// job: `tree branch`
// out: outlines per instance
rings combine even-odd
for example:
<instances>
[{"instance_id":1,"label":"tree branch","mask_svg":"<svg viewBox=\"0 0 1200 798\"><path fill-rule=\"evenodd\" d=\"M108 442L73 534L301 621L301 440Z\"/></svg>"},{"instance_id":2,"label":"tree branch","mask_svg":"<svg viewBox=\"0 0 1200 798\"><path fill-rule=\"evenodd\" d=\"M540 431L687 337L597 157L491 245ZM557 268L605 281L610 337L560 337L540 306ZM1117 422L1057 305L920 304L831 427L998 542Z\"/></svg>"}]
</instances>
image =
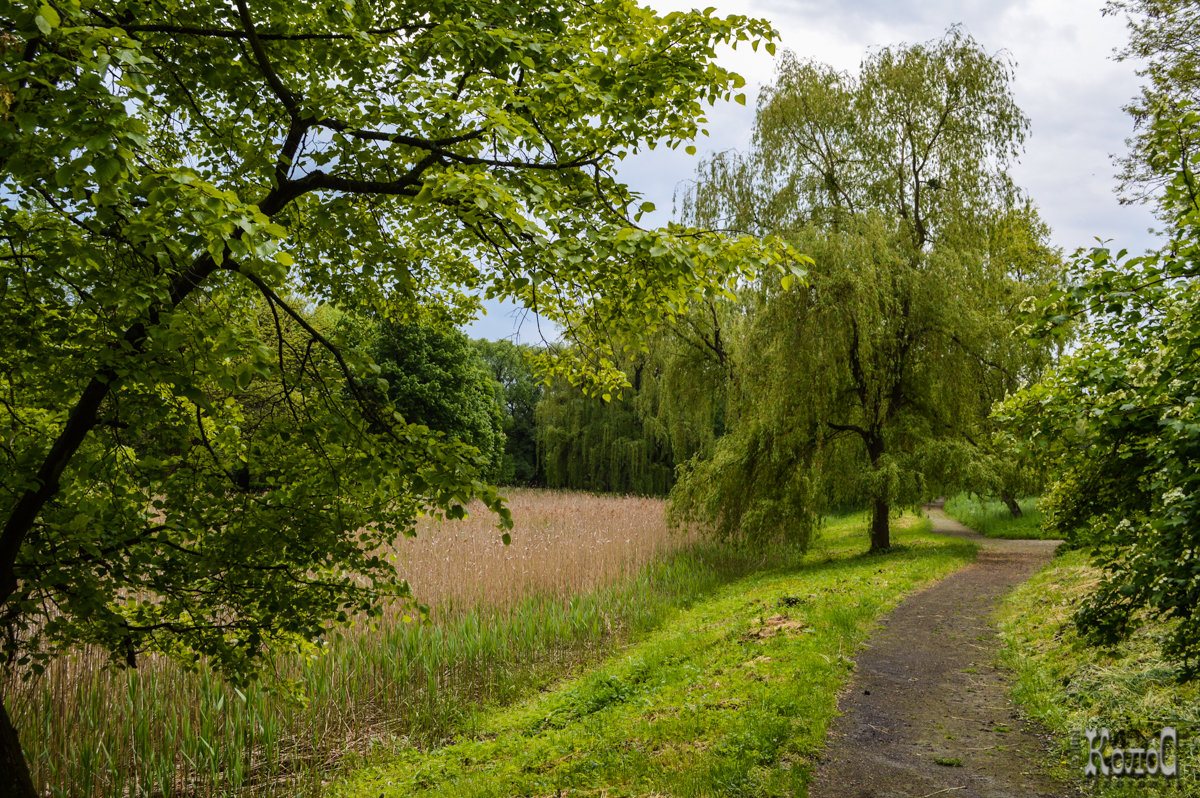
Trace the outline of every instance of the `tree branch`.
<instances>
[{"instance_id":1,"label":"tree branch","mask_svg":"<svg viewBox=\"0 0 1200 798\"><path fill-rule=\"evenodd\" d=\"M245 0L235 0L241 22L246 33L246 38L251 48L260 71L272 90L284 105L293 119L300 117L299 105L295 96L283 83L271 65L265 49L256 31Z\"/></svg>"},{"instance_id":2,"label":"tree branch","mask_svg":"<svg viewBox=\"0 0 1200 798\"><path fill-rule=\"evenodd\" d=\"M480 138L485 134L481 131L438 140L429 140L400 133L390 133L372 130L356 129L341 121L327 118L316 121L317 126L337 131L358 139L398 144L426 150L445 159L466 165L479 165L547 170L564 170L599 164L599 155L581 156L566 162L555 161L548 163L532 161L491 159L461 154L444 148L443 144L451 144Z\"/></svg>"}]
</instances>

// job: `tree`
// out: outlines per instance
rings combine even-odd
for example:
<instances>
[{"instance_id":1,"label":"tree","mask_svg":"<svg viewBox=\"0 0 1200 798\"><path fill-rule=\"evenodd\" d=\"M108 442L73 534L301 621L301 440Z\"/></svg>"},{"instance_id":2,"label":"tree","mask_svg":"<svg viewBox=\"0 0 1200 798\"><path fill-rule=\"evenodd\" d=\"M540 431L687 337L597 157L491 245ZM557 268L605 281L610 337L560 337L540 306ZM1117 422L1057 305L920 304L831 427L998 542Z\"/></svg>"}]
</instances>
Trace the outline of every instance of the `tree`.
<instances>
[{"instance_id":1,"label":"tree","mask_svg":"<svg viewBox=\"0 0 1200 798\"><path fill-rule=\"evenodd\" d=\"M466 2L206 2L86 0L9 4L0 18L0 287L6 345L0 355L0 614L6 663L27 672L71 644L96 643L126 665L152 650L248 679L265 652L321 639L328 625L406 591L400 576L376 551L412 528L420 511L457 516L474 496L508 521L498 494L477 477L473 449L409 424L378 399L378 366L341 331L323 332L286 299L288 290L361 314L389 317L418 310L457 322L471 315L479 293L511 298L575 330L594 360L559 363L571 379L609 387L620 379L605 367L605 334L644 331L696 295L713 295L740 269L762 269L777 249L679 228L651 232L636 227L637 198L611 176L618 159L645 146L676 146L701 130L703 103L731 97L741 80L713 62L717 45L774 35L766 22L698 13L657 14L625 0L563 4ZM0 793L35 796L15 730L0 712ZM251 389L275 397L279 409L245 426L242 397ZM242 466L266 474L264 486L247 490L237 475ZM133 438L148 434L162 444L146 450Z\"/></svg>"},{"instance_id":2,"label":"tree","mask_svg":"<svg viewBox=\"0 0 1200 798\"><path fill-rule=\"evenodd\" d=\"M536 410L539 456L547 487L622 494L663 495L671 488L674 472L674 461L669 441L660 433L649 411L657 398L658 387L657 360L651 355L639 352L616 361L630 378L631 385L618 396L608 398L582 395L563 380L556 380L547 385Z\"/></svg>"},{"instance_id":3,"label":"tree","mask_svg":"<svg viewBox=\"0 0 1200 798\"><path fill-rule=\"evenodd\" d=\"M473 342L474 347L489 369L493 379L500 388L503 408L504 453L500 479L502 484L517 485L541 484L543 478L537 454L538 435L535 413L544 391L543 385L535 374L531 360L534 353L531 347L519 345L506 340L492 341L480 339Z\"/></svg>"},{"instance_id":4,"label":"tree","mask_svg":"<svg viewBox=\"0 0 1200 798\"><path fill-rule=\"evenodd\" d=\"M700 226L728 226L781 236L814 259L805 287L789 290L790 277L766 277L745 291L731 427L710 458L694 462L672 496L679 516L707 519L724 535L758 538L787 533L805 542L823 507L860 500L872 507L871 551L889 548L891 510L963 482L969 465L979 466L987 411L1017 379L1035 372L1044 355L1012 337L1019 302L1057 275L1058 260L1032 207L1020 203L1006 171L1022 142L1028 123L1012 100L1010 66L955 28L939 41L877 51L864 60L858 78L784 55L775 81L760 97L751 153L726 153L705 165L684 209Z\"/></svg>"},{"instance_id":5,"label":"tree","mask_svg":"<svg viewBox=\"0 0 1200 798\"><path fill-rule=\"evenodd\" d=\"M1067 282L1039 303L1030 330L1041 337L1061 336L1068 325L1078 329L1078 342L1053 372L1008 400L999 416L1013 437L1029 441L1056 481L1043 501L1047 526L1089 552L1101 571L1100 585L1078 608L1074 619L1082 634L1093 642L1111 644L1122 640L1147 617L1173 620L1163 645L1165 655L1180 662L1179 676L1188 680L1200 676L1200 572L1195 555L1200 539L1200 369L1200 185L1200 150L1195 145L1200 116L1196 103L1194 29L1178 27L1182 19L1195 19L1194 3L1139 3L1131 5L1153 16L1133 25L1133 50L1152 59L1147 72L1152 79L1144 98L1161 92L1176 99L1145 119L1130 156L1146 174L1156 176L1158 189L1151 197L1169 225L1158 250L1136 257L1103 246L1078 254ZM1168 18L1160 32L1150 26L1160 8Z\"/></svg>"},{"instance_id":6,"label":"tree","mask_svg":"<svg viewBox=\"0 0 1200 798\"><path fill-rule=\"evenodd\" d=\"M1179 171L1180 161L1171 159L1175 151L1186 161L1200 146L1200 129L1184 124L1158 124L1159 120L1181 120L1186 113L1200 106L1200 5L1193 0L1110 0L1105 7L1104 14L1126 16L1131 42L1117 55L1120 60L1132 59L1140 64L1138 73L1144 80L1140 95L1124 108L1134 120L1135 131L1129 142L1130 152L1119 161L1124 202L1157 202L1164 219L1170 221L1174 214L1159 202ZM1170 148L1164 150L1162 137L1169 132L1176 140Z\"/></svg>"},{"instance_id":7,"label":"tree","mask_svg":"<svg viewBox=\"0 0 1200 798\"><path fill-rule=\"evenodd\" d=\"M500 388L465 334L453 329L443 329L431 323L411 320L389 320L378 325L371 355L380 368L379 377L387 382L386 396L407 423L421 425L471 446L477 451L479 477L495 483L501 475L505 445Z\"/></svg>"}]
</instances>

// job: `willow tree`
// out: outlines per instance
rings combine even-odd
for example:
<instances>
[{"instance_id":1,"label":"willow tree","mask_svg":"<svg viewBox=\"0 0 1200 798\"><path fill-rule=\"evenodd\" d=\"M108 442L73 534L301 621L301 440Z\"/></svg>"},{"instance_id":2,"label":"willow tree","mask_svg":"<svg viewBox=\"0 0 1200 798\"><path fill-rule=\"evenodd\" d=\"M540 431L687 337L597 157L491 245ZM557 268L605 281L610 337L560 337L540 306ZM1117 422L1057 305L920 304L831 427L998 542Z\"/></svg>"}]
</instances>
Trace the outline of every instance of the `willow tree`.
<instances>
[{"instance_id":1,"label":"willow tree","mask_svg":"<svg viewBox=\"0 0 1200 798\"><path fill-rule=\"evenodd\" d=\"M19 0L0 9L0 336L0 639L3 662L26 674L74 644L95 644L129 667L149 650L246 680L269 651L299 647L324 636L329 625L404 591L402 576L379 553L412 528L419 512L458 515L478 495L506 521L502 502L481 478L472 449L412 424L376 395L378 365L304 319L286 289L384 319L421 308L454 322L469 316L480 293L511 298L576 331L638 332L692 297L719 291L733 269L763 264L759 244L683 230L644 230L633 224L640 205L612 173L622 156L651 145L676 146L700 132L704 104L733 97L741 79L714 63L718 46L774 36L767 22L695 12L660 14L627 0L561 2L272 0ZM0 795L36 796L15 729L0 710ZM596 336L593 362L562 362L572 380L617 381ZM278 410L248 428L239 398L247 390L270 395ZM270 475L264 486L247 489L237 477L243 462ZM170 444L150 451L136 444L148 433Z\"/></svg>"},{"instance_id":2,"label":"willow tree","mask_svg":"<svg viewBox=\"0 0 1200 798\"><path fill-rule=\"evenodd\" d=\"M658 402L661 362L653 355L639 352L619 358L617 363L629 377L630 384L619 396L601 397L584 395L563 380L555 380L545 387L536 409L539 460L546 485L550 487L639 495L666 495L674 480L674 459L669 440L654 417L654 409Z\"/></svg>"},{"instance_id":3,"label":"willow tree","mask_svg":"<svg viewBox=\"0 0 1200 798\"><path fill-rule=\"evenodd\" d=\"M872 506L871 550L889 548L891 510L963 481L971 466L981 468L985 419L992 403L1037 367L1043 355L1012 335L1015 311L1022 300L1058 271L1058 258L1045 244L1046 231L1031 207L1020 201L1006 170L1019 152L1029 124L1011 97L1012 66L1001 56L989 54L961 30L951 29L940 41L878 50L864 59L857 77L784 54L775 81L760 96L751 150L747 155L725 154L705 164L684 208L695 223L781 235L814 259L806 286L787 290L787 278L765 277L742 293L744 332L736 343L733 422L711 457L694 461L674 494L677 513L709 519L723 535L766 536L782 532L806 538L823 507L860 500Z\"/></svg>"}]
</instances>

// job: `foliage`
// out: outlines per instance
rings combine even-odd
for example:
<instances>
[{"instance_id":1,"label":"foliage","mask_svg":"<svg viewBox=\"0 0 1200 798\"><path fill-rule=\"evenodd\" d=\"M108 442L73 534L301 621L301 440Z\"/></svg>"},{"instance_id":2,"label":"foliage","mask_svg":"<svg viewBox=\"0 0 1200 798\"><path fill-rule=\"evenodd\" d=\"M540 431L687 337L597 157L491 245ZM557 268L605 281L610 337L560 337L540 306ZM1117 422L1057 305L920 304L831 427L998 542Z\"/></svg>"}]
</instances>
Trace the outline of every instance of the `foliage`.
<instances>
[{"instance_id":1,"label":"foliage","mask_svg":"<svg viewBox=\"0 0 1200 798\"><path fill-rule=\"evenodd\" d=\"M478 451L478 474L484 480L497 481L502 474L505 446L501 388L466 335L456 330L414 320L393 319L381 322L378 326L371 355L379 368L378 376L387 382L386 396L408 424L419 424L473 447Z\"/></svg>"},{"instance_id":2,"label":"foliage","mask_svg":"<svg viewBox=\"0 0 1200 798\"><path fill-rule=\"evenodd\" d=\"M286 300L288 289L363 315L390 317L419 309L447 324L468 318L482 294L512 298L575 331L590 358L561 361L558 369L576 382L619 385L605 341L645 331L693 298L718 294L739 270L758 271L786 252L774 246L682 229L647 231L633 225L642 205L612 174L622 156L652 145L677 146L701 131L703 103L733 97L742 80L714 63L716 46L774 36L764 21L694 12L661 15L626 0L562 4L466 2L212 2L85 0L77 3L14 3L0 13L0 217L2 315L0 491L0 614L7 662L31 669L66 645L94 642L128 665L149 649L245 678L268 648L298 648L325 635L327 626L405 590L392 565L373 553L407 530L422 511L458 515L473 495L507 519L497 493L478 479L473 449L402 421L372 399L377 367L339 334L324 335ZM0 771L4 792L32 796L16 734L0 712ZM273 397L280 411L247 428L241 399L251 389ZM239 484L242 466L269 473L262 487ZM281 327L284 320L304 331L300 348ZM273 318L265 336L254 309L265 307ZM161 447L139 450L133 436L152 436Z\"/></svg>"},{"instance_id":3,"label":"foliage","mask_svg":"<svg viewBox=\"0 0 1200 798\"><path fill-rule=\"evenodd\" d=\"M945 511L947 515L985 536L1006 539L1053 539L1052 535L1042 528L1042 514L1038 507L1038 497L1016 499L1021 511L1020 516L1014 516L1006 502L964 493L949 498L945 504Z\"/></svg>"},{"instance_id":4,"label":"foliage","mask_svg":"<svg viewBox=\"0 0 1200 798\"><path fill-rule=\"evenodd\" d=\"M794 562L796 548L780 552L779 568L737 581L674 617L673 622L591 670L511 709L481 713L466 735L436 751L404 751L348 775L331 789L338 796L493 796L566 794L791 796L805 793L813 762L835 713L838 692L852 673L850 653L866 639L881 616L907 594L969 561L974 551L967 543L928 536L928 520L907 519L897 537L903 545L882 558L860 554L868 518L860 514L833 523L823 549Z\"/></svg>"},{"instance_id":5,"label":"foliage","mask_svg":"<svg viewBox=\"0 0 1200 798\"><path fill-rule=\"evenodd\" d=\"M1065 288L1046 297L1035 309L1030 331L1041 336L1061 335L1065 324L1078 322L1080 342L1055 371L1008 402L1001 418L1012 425L1012 437L1029 439L1058 479L1043 501L1048 528L1088 551L1103 571L1097 590L1080 606L1074 620L1090 641L1113 644L1129 636L1144 618L1172 620L1163 655L1182 663L1184 678L1200 677L1200 565L1195 557L1200 517L1200 315L1200 152L1196 137L1200 122L1194 23L1198 10L1195 3L1146 1L1115 4L1109 9L1130 11L1131 43L1126 53L1147 59L1143 97L1131 107L1140 126L1126 168L1152 196L1167 226L1158 249L1136 257L1104 247L1079 253Z\"/></svg>"},{"instance_id":6,"label":"foliage","mask_svg":"<svg viewBox=\"0 0 1200 798\"><path fill-rule=\"evenodd\" d=\"M1125 108L1136 124L1135 134L1129 141L1131 151L1120 162L1123 193L1126 201L1154 202L1167 220L1172 214L1161 202L1163 191L1172 181L1179 164L1162 148L1160 121L1175 118L1200 106L1200 5L1194 0L1109 0L1104 13L1126 16L1131 41L1117 56L1123 60L1132 60L1138 64L1138 73L1144 80L1140 96ZM1171 131L1175 147L1186 158L1200 147L1200 130L1193 126L1176 126Z\"/></svg>"},{"instance_id":7,"label":"foliage","mask_svg":"<svg viewBox=\"0 0 1200 798\"><path fill-rule=\"evenodd\" d=\"M664 495L670 488L674 475L674 460L669 440L657 431L649 410L656 403L660 365L653 356L638 353L621 362L630 378L630 386L620 396L608 399L583 395L561 379L547 384L536 411L539 457L547 487L637 495Z\"/></svg>"},{"instance_id":8,"label":"foliage","mask_svg":"<svg viewBox=\"0 0 1200 798\"><path fill-rule=\"evenodd\" d=\"M1044 500L1048 528L1090 551L1105 573L1097 591L1082 607L1076 621L1092 640L1112 643L1129 633L1143 608L1179 622L1167 644L1166 654L1184 660L1188 677L1200 674L1200 565L1193 556L1200 527L1200 363L1200 205L1194 182L1200 153L1175 153L1183 165L1164 195L1164 206L1176 213L1170 236L1159 251L1133 258L1098 247L1075 262L1069 287L1047 298L1039 310L1037 329L1048 335L1065 320L1082 317L1080 344L1047 378L1016 395L1006 405L1002 419L1015 426L1013 434L1030 437L1058 479ZM1200 126L1200 112L1178 119L1156 121L1160 147L1169 148L1181 140L1173 131Z\"/></svg>"},{"instance_id":9,"label":"foliage","mask_svg":"<svg viewBox=\"0 0 1200 798\"><path fill-rule=\"evenodd\" d=\"M533 485L544 483L538 458L538 434L535 416L535 410L543 394L543 385L534 373L531 361L534 350L527 345L519 345L505 340L493 341L478 339L473 342L474 349L483 360L500 390L502 399L504 444L503 462L499 479L502 485Z\"/></svg>"},{"instance_id":10,"label":"foliage","mask_svg":"<svg viewBox=\"0 0 1200 798\"><path fill-rule=\"evenodd\" d=\"M1086 552L1074 551L1063 553L1030 580L1020 585L1005 601L999 612L1000 633L1005 642L1001 660L1014 675L1013 695L1024 712L1046 727L1052 734L1056 749L1049 752L1059 763L1064 780L1078 780L1086 761L1086 740L1080 740L1084 729L1106 728L1123 736L1125 745L1137 747L1156 737L1165 725L1179 729L1179 779L1099 779L1092 788L1096 794L1112 798L1119 796L1200 796L1200 756L1192 736L1200 724L1200 683L1180 684L1177 665L1162 658L1161 643L1173 633L1172 622L1150 621L1117 647L1097 649L1082 638L1070 617L1092 590L1100 573L1087 562Z\"/></svg>"},{"instance_id":11,"label":"foliage","mask_svg":"<svg viewBox=\"0 0 1200 798\"><path fill-rule=\"evenodd\" d=\"M1005 453L991 446L985 420L991 405L1022 378L1037 374L1049 347L1031 348L1012 335L1016 305L1057 276L1060 262L1032 205L1018 203L1006 169L1019 150L1028 124L1010 95L1011 67L955 28L939 41L876 51L865 59L857 78L784 55L776 80L761 96L750 154L725 154L705 164L684 208L699 225L725 225L783 236L814 259L803 287L794 288L788 275L765 277L742 292L729 430L710 456L692 462L672 497L679 516L709 520L720 535L761 538L784 534L805 541L824 507L858 503L873 506L872 550L889 546L888 520L895 505L908 505L974 480L1000 482Z\"/></svg>"}]
</instances>

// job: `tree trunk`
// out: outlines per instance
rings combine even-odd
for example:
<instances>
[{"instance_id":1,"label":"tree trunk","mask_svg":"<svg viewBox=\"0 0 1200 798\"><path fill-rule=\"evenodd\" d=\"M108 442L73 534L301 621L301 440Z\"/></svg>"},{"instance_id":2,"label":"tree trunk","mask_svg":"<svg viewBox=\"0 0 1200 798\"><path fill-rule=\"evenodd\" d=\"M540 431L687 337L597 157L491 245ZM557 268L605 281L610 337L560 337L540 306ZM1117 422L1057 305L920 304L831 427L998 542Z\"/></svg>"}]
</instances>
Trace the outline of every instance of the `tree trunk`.
<instances>
[{"instance_id":1,"label":"tree trunk","mask_svg":"<svg viewBox=\"0 0 1200 798\"><path fill-rule=\"evenodd\" d=\"M10 798L38 798L16 729L11 723L2 701L0 701L0 795Z\"/></svg>"},{"instance_id":2,"label":"tree trunk","mask_svg":"<svg viewBox=\"0 0 1200 798\"><path fill-rule=\"evenodd\" d=\"M1001 492L1000 498L1009 510L1013 518L1019 518L1023 516L1023 512L1020 506L1013 496L1005 492Z\"/></svg>"},{"instance_id":3,"label":"tree trunk","mask_svg":"<svg viewBox=\"0 0 1200 798\"><path fill-rule=\"evenodd\" d=\"M871 529L870 553L886 551L890 548L890 506L885 498L877 497L874 502Z\"/></svg>"},{"instance_id":4,"label":"tree trunk","mask_svg":"<svg viewBox=\"0 0 1200 798\"><path fill-rule=\"evenodd\" d=\"M887 494L889 488L877 479L875 490L880 493L873 498L873 509L870 538L870 553L882 552L890 549L890 504ZM877 478L879 466L885 452L885 444L881 430L874 428L863 437L871 467Z\"/></svg>"}]
</instances>

